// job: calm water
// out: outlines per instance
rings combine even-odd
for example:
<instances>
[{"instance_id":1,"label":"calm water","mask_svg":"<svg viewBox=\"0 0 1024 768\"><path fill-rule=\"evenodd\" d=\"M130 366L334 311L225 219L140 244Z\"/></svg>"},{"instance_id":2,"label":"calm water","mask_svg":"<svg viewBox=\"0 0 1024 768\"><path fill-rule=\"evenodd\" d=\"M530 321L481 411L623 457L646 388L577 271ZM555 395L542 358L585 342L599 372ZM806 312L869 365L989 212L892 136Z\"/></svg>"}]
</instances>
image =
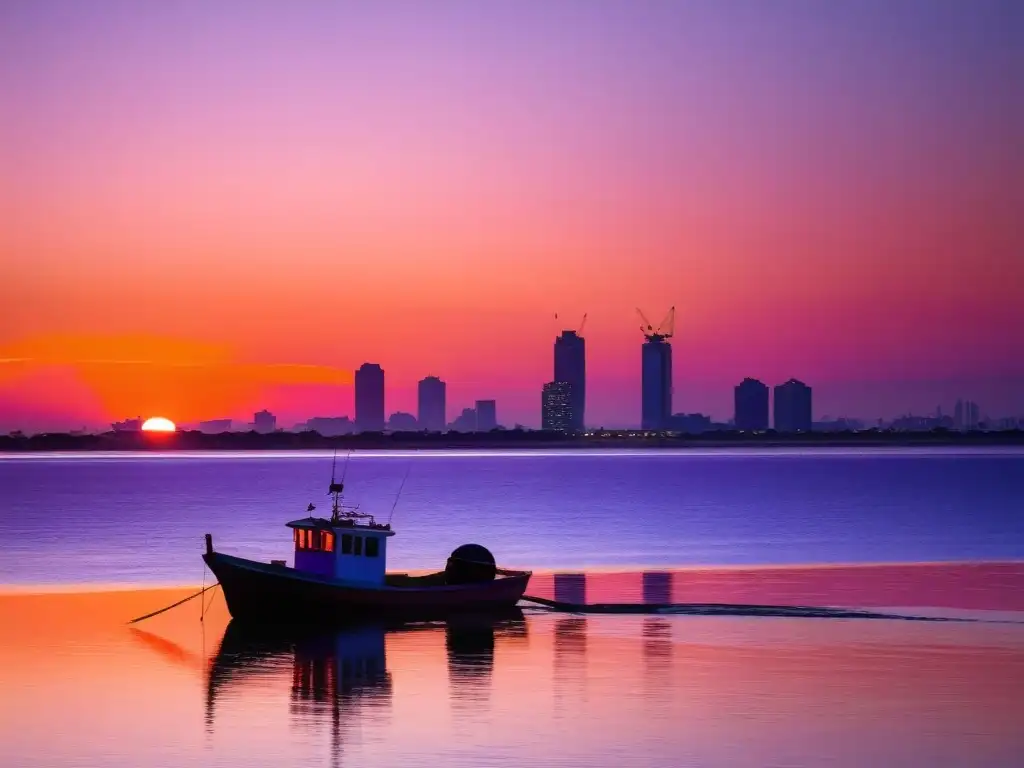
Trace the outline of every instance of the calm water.
<instances>
[{"instance_id":1,"label":"calm water","mask_svg":"<svg viewBox=\"0 0 1024 768\"><path fill-rule=\"evenodd\" d=\"M538 455L490 454L354 455L345 473L349 500L387 520L404 474L409 473L392 521L398 534L388 555L392 569L438 568L456 546L473 540L490 548L501 563L541 569L699 565L892 562L1024 559L1024 452L819 451L815 453L749 452ZM203 533L212 533L218 549L264 560L292 557L287 520L305 516L311 501L327 514L330 453L262 455L206 454L146 457L0 458L0 583L197 583L202 577Z\"/></svg>"},{"instance_id":2,"label":"calm water","mask_svg":"<svg viewBox=\"0 0 1024 768\"><path fill-rule=\"evenodd\" d=\"M849 606L979 618L977 622L678 616L574 616L529 609L506 620L354 629L318 635L254 635L231 624L218 594L205 608L196 600L131 628L125 621L178 600L193 590L23 594L31 584L194 584L202 580L202 533L213 533L218 548L263 559L292 558L285 520L303 516L310 500L326 511L330 455L0 458L0 584L21 589L0 597L0 766L15 768L231 766L651 766L1019 767L1024 740L1024 562L1024 469L1024 452L869 452L814 453L359 456L347 466L349 497L386 520L406 469L410 472L394 515L393 569L440 568L453 547L472 540L487 545L503 563L537 568L529 593L576 601L714 602Z\"/></svg>"},{"instance_id":3,"label":"calm water","mask_svg":"<svg viewBox=\"0 0 1024 768\"><path fill-rule=\"evenodd\" d=\"M0 701L0 763L7 768L242 766L424 766L539 768L554 766L730 767L784 766L1012 768L1024 753L1024 626L1001 624L946 624L835 619L770 619L702 617L566 616L529 612L501 623L467 622L390 629L370 627L316 636L260 636L227 627L222 603L215 601L201 625L195 601L132 629L123 620L178 596L107 593L103 595L0 596L0 667L5 689Z\"/></svg>"}]
</instances>

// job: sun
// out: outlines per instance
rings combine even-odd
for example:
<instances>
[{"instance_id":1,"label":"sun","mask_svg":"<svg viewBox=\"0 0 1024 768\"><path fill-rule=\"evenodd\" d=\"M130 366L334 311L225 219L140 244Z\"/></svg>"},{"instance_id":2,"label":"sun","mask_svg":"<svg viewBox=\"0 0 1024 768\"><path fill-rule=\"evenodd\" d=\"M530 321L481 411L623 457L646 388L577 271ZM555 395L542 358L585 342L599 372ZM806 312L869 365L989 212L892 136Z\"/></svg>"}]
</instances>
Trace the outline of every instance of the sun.
<instances>
[{"instance_id":1,"label":"sun","mask_svg":"<svg viewBox=\"0 0 1024 768\"><path fill-rule=\"evenodd\" d=\"M176 425L171 420L161 417L153 417L146 420L141 427L142 431L153 432L172 432L176 431Z\"/></svg>"}]
</instances>

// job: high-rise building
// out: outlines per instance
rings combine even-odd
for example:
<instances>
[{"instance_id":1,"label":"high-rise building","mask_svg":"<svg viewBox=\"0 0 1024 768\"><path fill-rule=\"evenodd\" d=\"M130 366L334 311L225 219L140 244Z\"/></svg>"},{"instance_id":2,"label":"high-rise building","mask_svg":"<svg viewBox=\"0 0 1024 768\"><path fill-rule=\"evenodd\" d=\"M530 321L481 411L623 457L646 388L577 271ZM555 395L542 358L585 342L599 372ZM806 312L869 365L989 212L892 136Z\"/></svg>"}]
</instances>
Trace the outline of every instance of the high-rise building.
<instances>
[{"instance_id":1,"label":"high-rise building","mask_svg":"<svg viewBox=\"0 0 1024 768\"><path fill-rule=\"evenodd\" d=\"M972 430L977 429L980 425L980 408L976 402L970 400L966 400L957 399L954 411L954 428L961 430Z\"/></svg>"},{"instance_id":2,"label":"high-rise building","mask_svg":"<svg viewBox=\"0 0 1024 768\"><path fill-rule=\"evenodd\" d=\"M662 336L651 336L646 339L642 347L642 412L641 425L643 430L660 430L668 428L672 411L672 365L671 344Z\"/></svg>"},{"instance_id":3,"label":"high-rise building","mask_svg":"<svg viewBox=\"0 0 1024 768\"><path fill-rule=\"evenodd\" d=\"M553 381L545 384L542 389L541 422L543 430L568 432L573 430L571 392L572 388L569 382Z\"/></svg>"},{"instance_id":4,"label":"high-rise building","mask_svg":"<svg viewBox=\"0 0 1024 768\"><path fill-rule=\"evenodd\" d=\"M745 378L734 390L734 425L737 430L746 431L766 431L769 427L769 387L757 379Z\"/></svg>"},{"instance_id":5,"label":"high-rise building","mask_svg":"<svg viewBox=\"0 0 1024 768\"><path fill-rule=\"evenodd\" d=\"M774 429L779 432L799 432L812 431L812 389L804 383L795 379L791 379L785 383L774 388Z\"/></svg>"},{"instance_id":6,"label":"high-rise building","mask_svg":"<svg viewBox=\"0 0 1024 768\"><path fill-rule=\"evenodd\" d=\"M271 433L275 431L276 427L276 416L267 410L263 410L254 414L254 420L253 427L256 432L265 433Z\"/></svg>"},{"instance_id":7,"label":"high-rise building","mask_svg":"<svg viewBox=\"0 0 1024 768\"><path fill-rule=\"evenodd\" d=\"M375 363L365 363L355 372L355 414L356 428L358 432L382 432L385 427L385 377L384 372L380 365Z\"/></svg>"},{"instance_id":8,"label":"high-rise building","mask_svg":"<svg viewBox=\"0 0 1024 768\"><path fill-rule=\"evenodd\" d=\"M498 427L496 415L496 400L477 400L475 405L476 417L477 422L476 427L477 431L484 432L490 431Z\"/></svg>"},{"instance_id":9,"label":"high-rise building","mask_svg":"<svg viewBox=\"0 0 1024 768\"><path fill-rule=\"evenodd\" d=\"M576 331L566 329L556 340L554 346L554 357L553 378L554 382L564 382L570 384L570 428L575 431L583 431L585 421L585 393L586 371L585 339Z\"/></svg>"},{"instance_id":10,"label":"high-rise building","mask_svg":"<svg viewBox=\"0 0 1024 768\"><path fill-rule=\"evenodd\" d=\"M973 401L966 401L965 406L964 421L966 430L975 430L979 428L981 422L980 415L980 410L978 404Z\"/></svg>"},{"instance_id":11,"label":"high-rise building","mask_svg":"<svg viewBox=\"0 0 1024 768\"><path fill-rule=\"evenodd\" d=\"M431 432L444 432L446 425L446 383L437 376L428 376L420 381L418 385L418 416L419 428Z\"/></svg>"}]
</instances>

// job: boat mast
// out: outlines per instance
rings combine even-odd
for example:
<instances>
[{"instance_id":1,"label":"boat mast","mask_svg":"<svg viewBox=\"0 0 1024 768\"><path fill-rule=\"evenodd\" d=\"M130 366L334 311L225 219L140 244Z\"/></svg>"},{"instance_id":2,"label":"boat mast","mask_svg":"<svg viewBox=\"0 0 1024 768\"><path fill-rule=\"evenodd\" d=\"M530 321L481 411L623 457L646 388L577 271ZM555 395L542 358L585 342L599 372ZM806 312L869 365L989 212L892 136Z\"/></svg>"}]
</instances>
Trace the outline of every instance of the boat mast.
<instances>
[{"instance_id":1,"label":"boat mast","mask_svg":"<svg viewBox=\"0 0 1024 768\"><path fill-rule=\"evenodd\" d=\"M337 449L335 449L332 464L332 469L331 482L329 488L329 495L333 494L332 522L338 523L340 516L340 497L344 489L344 479L346 475L351 452L347 453L341 481L336 483L335 478Z\"/></svg>"}]
</instances>

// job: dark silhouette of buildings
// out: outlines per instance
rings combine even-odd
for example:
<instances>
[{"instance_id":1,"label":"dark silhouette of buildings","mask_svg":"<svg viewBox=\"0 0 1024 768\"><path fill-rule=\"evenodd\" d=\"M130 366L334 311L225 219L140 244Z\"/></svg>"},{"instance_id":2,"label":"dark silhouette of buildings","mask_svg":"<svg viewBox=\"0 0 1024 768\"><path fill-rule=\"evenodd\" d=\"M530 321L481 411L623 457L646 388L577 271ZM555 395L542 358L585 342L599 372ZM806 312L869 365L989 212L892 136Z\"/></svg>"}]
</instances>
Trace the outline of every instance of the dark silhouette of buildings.
<instances>
[{"instance_id":1,"label":"dark silhouette of buildings","mask_svg":"<svg viewBox=\"0 0 1024 768\"><path fill-rule=\"evenodd\" d=\"M232 420L229 418L222 419L206 420L198 423L198 431L209 434L218 434L230 431L232 426Z\"/></svg>"},{"instance_id":2,"label":"dark silhouette of buildings","mask_svg":"<svg viewBox=\"0 0 1024 768\"><path fill-rule=\"evenodd\" d=\"M973 401L965 401L958 399L955 406L953 422L956 429L961 430L973 430L978 428L980 424L980 410L978 404Z\"/></svg>"},{"instance_id":3,"label":"dark silhouette of buildings","mask_svg":"<svg viewBox=\"0 0 1024 768\"><path fill-rule=\"evenodd\" d=\"M483 432L489 431L497 428L498 424L496 416L496 400L478 400L475 407L476 417L476 430Z\"/></svg>"},{"instance_id":4,"label":"dark silhouette of buildings","mask_svg":"<svg viewBox=\"0 0 1024 768\"><path fill-rule=\"evenodd\" d=\"M430 432L444 432L446 425L446 383L437 376L428 376L420 381L418 385L418 420L420 429Z\"/></svg>"},{"instance_id":5,"label":"dark silhouette of buildings","mask_svg":"<svg viewBox=\"0 0 1024 768\"><path fill-rule=\"evenodd\" d=\"M737 430L746 431L767 431L769 427L769 387L757 379L745 378L734 390L734 425Z\"/></svg>"},{"instance_id":6,"label":"dark silhouette of buildings","mask_svg":"<svg viewBox=\"0 0 1024 768\"><path fill-rule=\"evenodd\" d=\"M477 413L475 408L464 408L460 415L449 425L449 429L456 432L477 432Z\"/></svg>"},{"instance_id":7,"label":"dark silhouette of buildings","mask_svg":"<svg viewBox=\"0 0 1024 768\"><path fill-rule=\"evenodd\" d=\"M566 432L573 431L571 396L571 386L568 382L558 381L553 381L545 384L542 389L541 420L543 430Z\"/></svg>"},{"instance_id":8,"label":"dark silhouette of buildings","mask_svg":"<svg viewBox=\"0 0 1024 768\"><path fill-rule=\"evenodd\" d=\"M664 428L674 431L690 434L701 434L721 428L713 422L710 416L698 413L676 413L671 416Z\"/></svg>"},{"instance_id":9,"label":"dark silhouette of buildings","mask_svg":"<svg viewBox=\"0 0 1024 768\"><path fill-rule=\"evenodd\" d=\"M656 329L638 308L637 313L643 322L639 329L644 336L644 344L641 353L641 380L640 429L655 431L670 429L672 421L672 347L668 341L675 334L676 308L672 307Z\"/></svg>"},{"instance_id":10,"label":"dark silhouette of buildings","mask_svg":"<svg viewBox=\"0 0 1024 768\"><path fill-rule=\"evenodd\" d=\"M409 413L403 412L395 412L389 417L387 427L389 431L394 432L417 431L419 428L419 423L415 416Z\"/></svg>"},{"instance_id":11,"label":"dark silhouette of buildings","mask_svg":"<svg viewBox=\"0 0 1024 768\"><path fill-rule=\"evenodd\" d=\"M641 428L645 430L659 430L668 428L672 411L672 363L671 344L665 339L657 334L646 339L642 348L642 409Z\"/></svg>"},{"instance_id":12,"label":"dark silhouette of buildings","mask_svg":"<svg viewBox=\"0 0 1024 768\"><path fill-rule=\"evenodd\" d=\"M557 382L567 382L571 388L569 392L570 410L570 430L583 431L585 420L585 391L586 369L585 339L574 330L566 330L555 341L554 352L553 380Z\"/></svg>"},{"instance_id":13,"label":"dark silhouette of buildings","mask_svg":"<svg viewBox=\"0 0 1024 768\"><path fill-rule=\"evenodd\" d=\"M797 379L791 379L785 383L774 388L774 429L779 432L809 432L812 428L812 389Z\"/></svg>"},{"instance_id":14,"label":"dark silhouette of buildings","mask_svg":"<svg viewBox=\"0 0 1024 768\"><path fill-rule=\"evenodd\" d=\"M336 436L350 434L355 431L355 424L346 416L338 417L315 417L308 419L305 424L305 428L316 432L324 436Z\"/></svg>"},{"instance_id":15,"label":"dark silhouette of buildings","mask_svg":"<svg viewBox=\"0 0 1024 768\"><path fill-rule=\"evenodd\" d=\"M273 433L276 429L276 416L267 410L263 410L254 414L253 428L256 432L263 433Z\"/></svg>"},{"instance_id":16,"label":"dark silhouette of buildings","mask_svg":"<svg viewBox=\"0 0 1024 768\"><path fill-rule=\"evenodd\" d=\"M361 432L379 432L385 429L385 380L384 371L379 364L371 363L365 363L355 372L355 420L357 430Z\"/></svg>"},{"instance_id":17,"label":"dark silhouette of buildings","mask_svg":"<svg viewBox=\"0 0 1024 768\"><path fill-rule=\"evenodd\" d=\"M143 421L141 417L137 417L133 419L126 419L119 422L111 423L112 431L117 432L140 432Z\"/></svg>"}]
</instances>

